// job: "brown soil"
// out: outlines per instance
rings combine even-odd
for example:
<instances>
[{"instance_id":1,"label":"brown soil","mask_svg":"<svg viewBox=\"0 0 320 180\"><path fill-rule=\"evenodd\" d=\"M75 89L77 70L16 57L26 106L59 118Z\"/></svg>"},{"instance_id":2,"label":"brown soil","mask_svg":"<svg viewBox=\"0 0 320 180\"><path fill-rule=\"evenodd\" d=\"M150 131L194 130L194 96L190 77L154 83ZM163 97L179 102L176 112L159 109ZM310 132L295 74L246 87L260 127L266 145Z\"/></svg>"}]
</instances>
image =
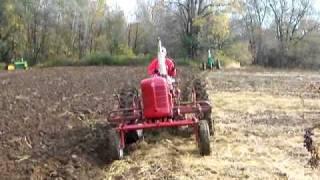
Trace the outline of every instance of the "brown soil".
<instances>
[{"instance_id":1,"label":"brown soil","mask_svg":"<svg viewBox=\"0 0 320 180\"><path fill-rule=\"evenodd\" d=\"M145 67L62 67L60 68L36 69L27 71L5 72L0 72L0 175L1 179L101 179L105 177L103 168L112 161L108 156L108 142L107 133L109 128L106 121L106 116L113 106L113 93L124 84L130 84L137 87L141 79L147 76ZM192 73L184 69L181 74L184 80L191 78Z\"/></svg>"},{"instance_id":2,"label":"brown soil","mask_svg":"<svg viewBox=\"0 0 320 180\"><path fill-rule=\"evenodd\" d=\"M200 74L208 83L209 98L214 106L213 115L215 122L215 137L211 138L212 155L204 157L200 156L193 136L173 136L167 133L163 133L153 136L149 135L145 140L132 145L130 153L122 160L112 162L108 155L108 145L106 113L113 108L112 94L116 88L128 83L137 86L142 78L146 77L145 67L80 67L75 68L61 68L39 69L9 73L0 73L0 162L0 179L184 179L320 179L319 169L312 169L308 163L310 155L303 146L303 137L305 128L311 127L319 121L320 107L319 93L309 91L307 87L311 83L320 81L320 75L313 72L292 72L275 70L255 69L244 69L208 72ZM193 73L183 67L180 73L184 84L192 78ZM319 129L315 137L319 145L320 139Z\"/></svg>"}]
</instances>

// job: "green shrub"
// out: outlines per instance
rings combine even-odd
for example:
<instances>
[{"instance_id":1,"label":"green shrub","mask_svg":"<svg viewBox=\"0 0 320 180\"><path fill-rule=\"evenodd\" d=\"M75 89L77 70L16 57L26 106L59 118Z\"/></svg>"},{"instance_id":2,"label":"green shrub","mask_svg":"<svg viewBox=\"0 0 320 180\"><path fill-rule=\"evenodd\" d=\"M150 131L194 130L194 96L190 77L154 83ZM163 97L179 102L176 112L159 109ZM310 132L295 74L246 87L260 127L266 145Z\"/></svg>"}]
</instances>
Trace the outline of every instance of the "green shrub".
<instances>
[{"instance_id":1,"label":"green shrub","mask_svg":"<svg viewBox=\"0 0 320 180\"><path fill-rule=\"evenodd\" d=\"M235 42L223 49L224 53L224 56L229 57L224 60L227 62L231 60L238 62L240 62L241 65L248 65L252 64L252 58L251 54L248 49L248 43L244 42Z\"/></svg>"},{"instance_id":2,"label":"green shrub","mask_svg":"<svg viewBox=\"0 0 320 180\"><path fill-rule=\"evenodd\" d=\"M188 59L184 58L175 58L177 59L171 58L174 59L175 64L178 65L183 65L181 66L186 65L188 64Z\"/></svg>"},{"instance_id":3,"label":"green shrub","mask_svg":"<svg viewBox=\"0 0 320 180\"><path fill-rule=\"evenodd\" d=\"M132 49L130 48L126 45L121 44L121 46L120 44L116 50L116 54L119 55L123 55L127 57L134 57L135 55Z\"/></svg>"},{"instance_id":4,"label":"green shrub","mask_svg":"<svg viewBox=\"0 0 320 180\"><path fill-rule=\"evenodd\" d=\"M5 63L0 63L0 71L5 69L6 65Z\"/></svg>"},{"instance_id":5,"label":"green shrub","mask_svg":"<svg viewBox=\"0 0 320 180\"><path fill-rule=\"evenodd\" d=\"M43 67L64 66L92 66L109 65L118 66L129 65L133 66L138 65L143 65L148 64L151 60L152 57L149 55L140 55L136 56L128 55L119 55L113 56L109 54L92 54L87 56L80 60L73 60L65 58L57 58L48 60L44 63L37 66Z\"/></svg>"},{"instance_id":6,"label":"green shrub","mask_svg":"<svg viewBox=\"0 0 320 180\"><path fill-rule=\"evenodd\" d=\"M43 67L48 67L63 66L73 66L78 65L78 62L70 59L64 58L55 58L53 59L47 60L45 63L39 64L36 66Z\"/></svg>"},{"instance_id":7,"label":"green shrub","mask_svg":"<svg viewBox=\"0 0 320 180\"><path fill-rule=\"evenodd\" d=\"M136 56L122 55L112 56L108 54L92 54L88 56L81 60L79 64L82 65L90 66L91 65L141 65L149 63L152 57L149 55L142 55Z\"/></svg>"},{"instance_id":8,"label":"green shrub","mask_svg":"<svg viewBox=\"0 0 320 180\"><path fill-rule=\"evenodd\" d=\"M222 66L226 66L235 62L238 62L234 59L233 59L224 53L225 52L220 50L215 53L215 58L220 61L220 62Z\"/></svg>"},{"instance_id":9,"label":"green shrub","mask_svg":"<svg viewBox=\"0 0 320 180\"><path fill-rule=\"evenodd\" d=\"M200 61L194 60L195 59L183 58L178 58L173 60L175 61L176 65L181 66L195 66L200 64Z\"/></svg>"},{"instance_id":10,"label":"green shrub","mask_svg":"<svg viewBox=\"0 0 320 180\"><path fill-rule=\"evenodd\" d=\"M114 55L98 53L96 54L92 54L87 56L80 60L74 60L66 58L57 58L48 60L44 63L36 66L44 67L65 66L99 66L103 65L114 66L127 66L148 65L154 57L155 56L149 55L151 54L143 55L144 54L136 55ZM195 66L193 67L199 66L200 62L202 61L185 58L176 58L178 59L174 59L175 63L179 66Z\"/></svg>"}]
</instances>

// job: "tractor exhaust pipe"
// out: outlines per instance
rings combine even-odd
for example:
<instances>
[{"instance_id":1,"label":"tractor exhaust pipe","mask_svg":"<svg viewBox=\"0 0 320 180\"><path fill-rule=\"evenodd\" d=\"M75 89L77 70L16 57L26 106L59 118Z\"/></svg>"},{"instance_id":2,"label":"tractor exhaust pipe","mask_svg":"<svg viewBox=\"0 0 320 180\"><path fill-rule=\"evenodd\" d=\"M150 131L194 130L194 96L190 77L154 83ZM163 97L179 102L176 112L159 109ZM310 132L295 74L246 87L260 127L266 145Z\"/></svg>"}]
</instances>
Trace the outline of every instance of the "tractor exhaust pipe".
<instances>
[{"instance_id":1,"label":"tractor exhaust pipe","mask_svg":"<svg viewBox=\"0 0 320 180\"><path fill-rule=\"evenodd\" d=\"M165 76L167 76L167 71L165 61L166 53L166 49L163 47L162 46L161 41L159 36L158 41L158 57L159 71L160 75Z\"/></svg>"}]
</instances>

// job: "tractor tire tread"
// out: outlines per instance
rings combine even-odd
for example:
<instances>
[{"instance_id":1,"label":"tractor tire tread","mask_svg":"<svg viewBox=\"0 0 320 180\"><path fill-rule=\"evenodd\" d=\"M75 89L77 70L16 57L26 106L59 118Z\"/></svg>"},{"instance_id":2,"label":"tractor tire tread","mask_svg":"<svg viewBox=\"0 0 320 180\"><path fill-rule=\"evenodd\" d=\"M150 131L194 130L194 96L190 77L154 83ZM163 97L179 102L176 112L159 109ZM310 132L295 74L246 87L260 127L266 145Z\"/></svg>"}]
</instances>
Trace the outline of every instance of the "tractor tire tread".
<instances>
[{"instance_id":1,"label":"tractor tire tread","mask_svg":"<svg viewBox=\"0 0 320 180\"><path fill-rule=\"evenodd\" d=\"M108 138L110 154L110 158L113 160L119 160L123 158L123 154L121 153L120 144L120 139L119 135L115 129L110 129L109 131Z\"/></svg>"},{"instance_id":2,"label":"tractor tire tread","mask_svg":"<svg viewBox=\"0 0 320 180\"><path fill-rule=\"evenodd\" d=\"M206 120L201 120L199 123L199 147L200 155L202 156L206 156L211 154L210 141L210 135L209 128L208 124Z\"/></svg>"}]
</instances>

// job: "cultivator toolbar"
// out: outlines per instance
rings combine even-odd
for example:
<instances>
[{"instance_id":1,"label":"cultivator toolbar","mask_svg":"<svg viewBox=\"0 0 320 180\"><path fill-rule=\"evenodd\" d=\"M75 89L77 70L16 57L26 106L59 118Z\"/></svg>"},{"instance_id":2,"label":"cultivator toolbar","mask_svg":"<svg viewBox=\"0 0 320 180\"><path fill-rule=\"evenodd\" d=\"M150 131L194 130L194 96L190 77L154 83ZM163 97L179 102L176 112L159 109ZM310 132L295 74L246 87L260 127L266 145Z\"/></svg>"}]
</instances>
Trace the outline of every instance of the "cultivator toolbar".
<instances>
[{"instance_id":1,"label":"cultivator toolbar","mask_svg":"<svg viewBox=\"0 0 320 180\"><path fill-rule=\"evenodd\" d=\"M168 116L164 117L156 117L154 118L150 117L146 118L143 107L142 97L134 95L135 96L131 96L131 100L127 98L121 98L117 97L118 101L118 108L122 104L130 104L131 108L124 108L113 111L110 112L108 118L109 122L114 125L115 128L119 134L119 141L120 139L119 148L121 157L123 152L122 152L126 145L126 136L131 133L140 130L149 129L170 128L184 126L188 126L192 127L195 134L196 140L199 145L200 155L206 155L210 154L210 147L209 140L210 132L208 123L204 118L204 114L211 111L211 104L207 101L196 101L196 98L193 98L192 102L185 102L173 103ZM130 103L123 103L122 100L125 100ZM172 98L179 97L180 96L176 95ZM193 97L196 93L193 91ZM173 99L172 102L176 102ZM169 94L170 96L173 94Z\"/></svg>"}]
</instances>

